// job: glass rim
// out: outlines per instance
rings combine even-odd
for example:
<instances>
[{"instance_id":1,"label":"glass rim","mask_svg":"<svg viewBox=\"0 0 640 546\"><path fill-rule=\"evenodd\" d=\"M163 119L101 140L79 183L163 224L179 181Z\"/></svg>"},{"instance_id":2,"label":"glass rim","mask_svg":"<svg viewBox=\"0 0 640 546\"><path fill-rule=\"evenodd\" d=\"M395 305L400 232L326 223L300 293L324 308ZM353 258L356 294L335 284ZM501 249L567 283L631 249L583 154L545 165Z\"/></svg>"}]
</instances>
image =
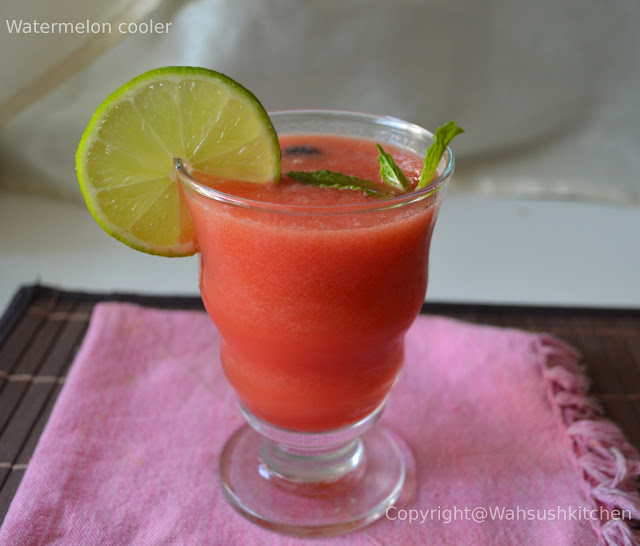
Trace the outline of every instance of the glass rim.
<instances>
[{"instance_id":1,"label":"glass rim","mask_svg":"<svg viewBox=\"0 0 640 546\"><path fill-rule=\"evenodd\" d=\"M364 203L324 205L292 204L275 203L255 200L226 193L205 185L194 178L185 166L182 158L173 158L174 171L180 181L184 182L193 190L205 197L223 203L244 208L266 212L298 214L349 214L359 212L373 212L410 204L421 200L440 191L453 173L455 162L452 150L448 145L445 152L446 164L440 175L425 187L408 193ZM372 122L379 125L402 130L433 140L433 133L415 124L388 115L379 115L347 110L325 109L286 109L267 112L270 118L299 115L315 115Z\"/></svg>"}]
</instances>

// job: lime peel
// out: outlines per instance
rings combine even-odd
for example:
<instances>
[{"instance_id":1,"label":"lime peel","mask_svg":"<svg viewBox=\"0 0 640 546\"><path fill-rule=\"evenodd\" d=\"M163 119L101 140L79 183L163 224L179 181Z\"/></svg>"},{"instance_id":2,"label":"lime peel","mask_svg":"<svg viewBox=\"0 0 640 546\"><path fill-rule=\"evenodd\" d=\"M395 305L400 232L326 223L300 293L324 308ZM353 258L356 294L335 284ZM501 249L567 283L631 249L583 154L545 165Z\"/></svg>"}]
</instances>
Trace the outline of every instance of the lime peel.
<instances>
[{"instance_id":1,"label":"lime peel","mask_svg":"<svg viewBox=\"0 0 640 546\"><path fill-rule=\"evenodd\" d=\"M183 256L195 254L196 246L191 220L174 171L174 158L180 158L195 170L216 176L259 183L277 182L280 177L280 148L275 130L264 108L251 92L227 76L204 68L178 66L154 69L135 78L111 94L94 113L80 141L76 154L76 168L79 184L87 206L97 223L111 236L140 251L163 256Z\"/></svg>"}]
</instances>

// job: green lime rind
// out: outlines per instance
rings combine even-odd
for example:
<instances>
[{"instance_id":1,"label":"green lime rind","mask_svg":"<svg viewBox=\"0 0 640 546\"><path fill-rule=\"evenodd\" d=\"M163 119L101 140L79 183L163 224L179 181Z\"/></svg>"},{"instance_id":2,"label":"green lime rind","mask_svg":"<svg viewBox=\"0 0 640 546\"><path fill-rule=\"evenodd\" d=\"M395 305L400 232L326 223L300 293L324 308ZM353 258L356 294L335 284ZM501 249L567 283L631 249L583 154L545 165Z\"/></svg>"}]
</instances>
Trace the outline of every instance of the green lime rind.
<instances>
[{"instance_id":1,"label":"green lime rind","mask_svg":"<svg viewBox=\"0 0 640 546\"><path fill-rule=\"evenodd\" d=\"M98 224L113 237L137 250L152 254L172 257L192 255L197 251L191 221L174 173L173 158L178 157L193 169L220 177L266 183L279 180L281 159L278 137L267 113L254 94L229 77L210 69L178 66L153 69L135 78L107 97L94 113L80 140L76 154L76 173L87 207Z\"/></svg>"}]
</instances>

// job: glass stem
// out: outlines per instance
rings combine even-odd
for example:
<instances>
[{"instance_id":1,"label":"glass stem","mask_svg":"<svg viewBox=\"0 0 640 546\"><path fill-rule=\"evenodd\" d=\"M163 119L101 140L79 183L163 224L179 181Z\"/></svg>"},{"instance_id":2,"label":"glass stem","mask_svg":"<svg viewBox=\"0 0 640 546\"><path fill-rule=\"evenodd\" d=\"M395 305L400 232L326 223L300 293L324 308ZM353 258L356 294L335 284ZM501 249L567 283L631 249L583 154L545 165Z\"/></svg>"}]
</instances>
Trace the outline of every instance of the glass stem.
<instances>
[{"instance_id":1,"label":"glass stem","mask_svg":"<svg viewBox=\"0 0 640 546\"><path fill-rule=\"evenodd\" d=\"M320 433L298 432L275 427L258 418L241 405L243 416L251 427L262 436L258 457L258 471L260 476L283 488L304 495L315 495L329 493L349 487L358 481L365 472L367 464L366 450L360 437L372 427L379 418L384 408L384 402L364 418L351 425L332 431Z\"/></svg>"},{"instance_id":2,"label":"glass stem","mask_svg":"<svg viewBox=\"0 0 640 546\"><path fill-rule=\"evenodd\" d=\"M331 446L312 446L304 447L287 445L265 438L260 450L260 473L264 478L281 482L286 482L293 486L316 485L329 485L344 481L348 476L350 482L354 479L364 470L365 460L365 454L362 441L359 437Z\"/></svg>"}]
</instances>

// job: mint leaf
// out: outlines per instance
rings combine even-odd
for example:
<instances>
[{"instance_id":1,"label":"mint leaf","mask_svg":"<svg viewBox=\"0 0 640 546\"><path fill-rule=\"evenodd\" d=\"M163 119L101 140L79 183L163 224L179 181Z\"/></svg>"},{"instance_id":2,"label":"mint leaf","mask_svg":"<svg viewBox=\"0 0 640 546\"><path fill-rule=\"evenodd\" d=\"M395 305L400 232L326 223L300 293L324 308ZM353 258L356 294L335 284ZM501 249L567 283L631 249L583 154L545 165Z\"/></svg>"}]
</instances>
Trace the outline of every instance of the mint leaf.
<instances>
[{"instance_id":1,"label":"mint leaf","mask_svg":"<svg viewBox=\"0 0 640 546\"><path fill-rule=\"evenodd\" d=\"M401 169L395 162L392 156L388 153L378 144L375 144L379 152L378 161L380 168L380 174L383 182L392 188L402 191L410 189L411 183Z\"/></svg>"},{"instance_id":2,"label":"mint leaf","mask_svg":"<svg viewBox=\"0 0 640 546\"><path fill-rule=\"evenodd\" d=\"M320 170L316 171L289 171L284 174L295 180L305 183L328 188L347 189L351 190L362 191L367 194L381 197L388 196L374 182L367 180L361 179L355 176L351 176L340 173L327 170Z\"/></svg>"},{"instance_id":3,"label":"mint leaf","mask_svg":"<svg viewBox=\"0 0 640 546\"><path fill-rule=\"evenodd\" d=\"M427 186L432 180L441 159L448 145L455 136L465 132L463 129L457 126L455 121L451 121L440 127L436 131L433 138L433 142L427 150L423 170L421 174L417 189L421 189Z\"/></svg>"},{"instance_id":4,"label":"mint leaf","mask_svg":"<svg viewBox=\"0 0 640 546\"><path fill-rule=\"evenodd\" d=\"M389 197L395 195L399 192L407 192L411 187L411 183L390 154L385 151L380 144L375 144L379 152L378 161L380 168L380 175L383 182L390 190L385 192L375 182L337 172L327 170L307 171L289 171L284 174L297 181L322 187L353 190L380 197ZM446 148L454 137L465 132L452 121L438 128L433 137L433 142L427 150L423 168L417 188L421 189L425 187L431 182Z\"/></svg>"}]
</instances>

